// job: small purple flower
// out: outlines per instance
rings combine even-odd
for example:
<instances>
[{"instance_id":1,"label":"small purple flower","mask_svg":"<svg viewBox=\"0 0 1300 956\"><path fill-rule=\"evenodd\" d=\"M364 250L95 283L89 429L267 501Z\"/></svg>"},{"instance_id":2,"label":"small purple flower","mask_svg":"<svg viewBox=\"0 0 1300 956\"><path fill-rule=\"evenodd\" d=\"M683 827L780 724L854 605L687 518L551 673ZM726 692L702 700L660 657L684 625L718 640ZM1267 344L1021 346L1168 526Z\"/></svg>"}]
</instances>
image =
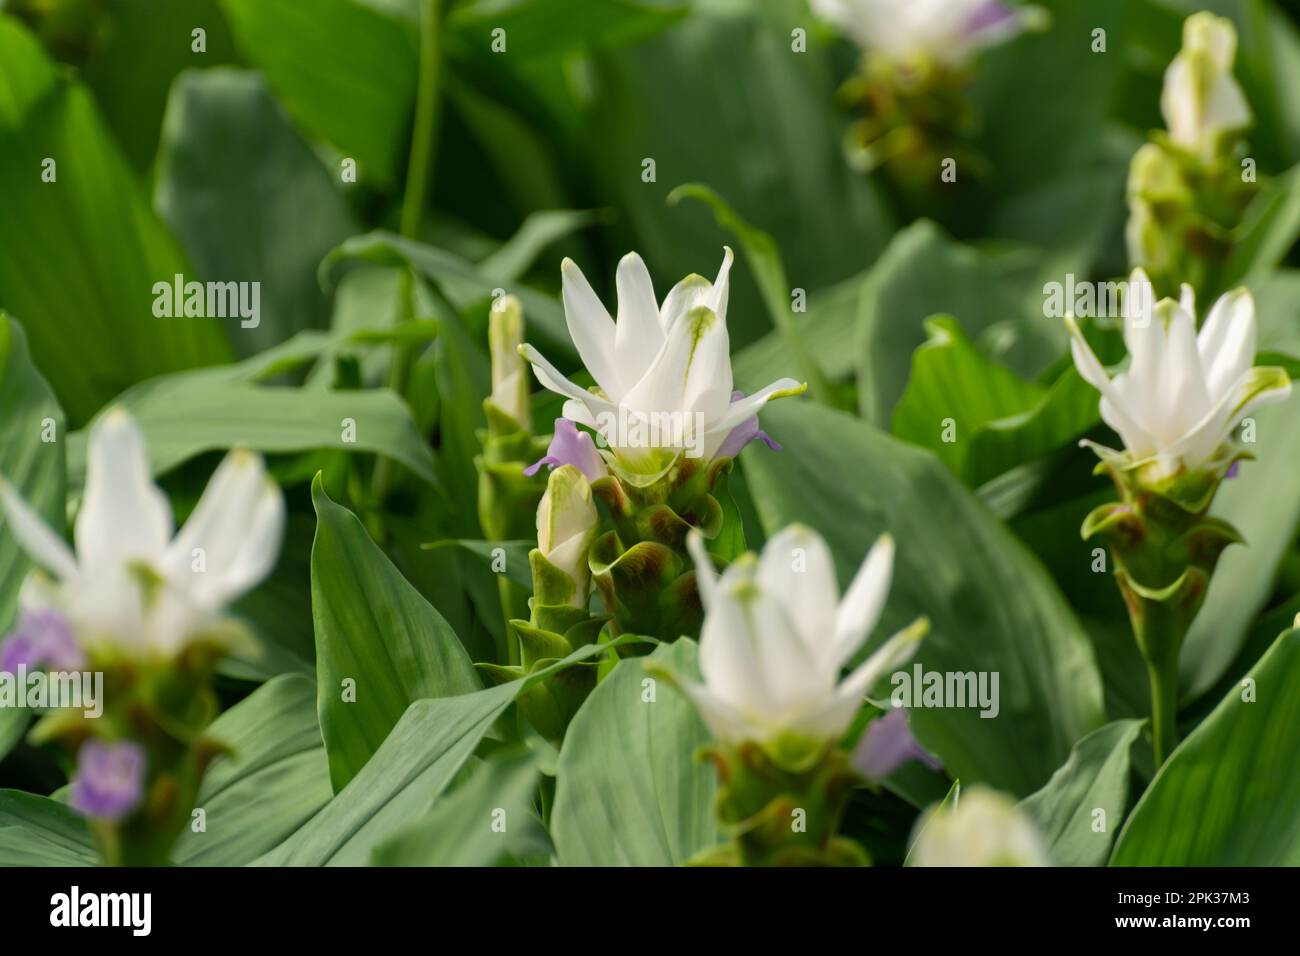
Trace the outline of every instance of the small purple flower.
<instances>
[{"instance_id":1,"label":"small purple flower","mask_svg":"<svg viewBox=\"0 0 1300 956\"><path fill-rule=\"evenodd\" d=\"M912 734L906 720L906 711L902 708L894 708L869 726L854 751L852 760L855 767L864 777L875 782L883 781L901 765L912 759L919 760L931 769L938 770L943 764L923 749Z\"/></svg>"},{"instance_id":2,"label":"small purple flower","mask_svg":"<svg viewBox=\"0 0 1300 956\"><path fill-rule=\"evenodd\" d=\"M85 656L78 644L66 617L53 609L24 610L17 626L0 646L0 671L15 672L20 665L30 669L46 667L52 671L75 671L84 668Z\"/></svg>"},{"instance_id":3,"label":"small purple flower","mask_svg":"<svg viewBox=\"0 0 1300 956\"><path fill-rule=\"evenodd\" d=\"M1237 477L1239 471L1240 461L1234 461L1230 466L1225 475L1226 479L1232 479Z\"/></svg>"},{"instance_id":4,"label":"small purple flower","mask_svg":"<svg viewBox=\"0 0 1300 956\"><path fill-rule=\"evenodd\" d=\"M733 458L748 444L757 438L773 450L780 450L781 446L760 429L757 414L733 428L715 454L714 459ZM733 404L745 396L741 390L735 390L732 395L731 400Z\"/></svg>"},{"instance_id":5,"label":"small purple flower","mask_svg":"<svg viewBox=\"0 0 1300 956\"><path fill-rule=\"evenodd\" d=\"M577 467L590 483L606 476L608 471L604 461L598 452L590 435L585 432L580 432L572 421L562 418L555 421L554 434L545 456L524 470L524 474L530 476L536 474L543 465L554 468L567 464Z\"/></svg>"},{"instance_id":6,"label":"small purple flower","mask_svg":"<svg viewBox=\"0 0 1300 956\"><path fill-rule=\"evenodd\" d=\"M970 15L965 26L967 34L975 34L987 29L1009 26L1008 21L1014 21L1020 16L1018 12L997 0L989 0Z\"/></svg>"},{"instance_id":7,"label":"small purple flower","mask_svg":"<svg viewBox=\"0 0 1300 956\"><path fill-rule=\"evenodd\" d=\"M114 821L127 815L141 802L147 758L144 750L139 744L128 740L108 743L92 739L86 741L79 750L77 772L71 783L70 805L88 818Z\"/></svg>"}]
</instances>

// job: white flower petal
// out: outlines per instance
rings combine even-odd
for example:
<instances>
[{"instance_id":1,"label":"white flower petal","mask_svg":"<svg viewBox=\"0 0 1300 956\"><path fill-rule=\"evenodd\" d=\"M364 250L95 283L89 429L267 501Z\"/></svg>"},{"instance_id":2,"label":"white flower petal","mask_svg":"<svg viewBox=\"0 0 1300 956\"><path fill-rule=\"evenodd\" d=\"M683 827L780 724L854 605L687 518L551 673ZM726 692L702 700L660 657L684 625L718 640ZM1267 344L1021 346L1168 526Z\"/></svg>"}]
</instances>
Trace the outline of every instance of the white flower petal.
<instances>
[{"instance_id":1,"label":"white flower petal","mask_svg":"<svg viewBox=\"0 0 1300 956\"><path fill-rule=\"evenodd\" d=\"M584 389L567 379L532 345L526 343L520 347L520 352L530 363L539 382L548 390L564 396L586 408L591 419L585 420L569 413L569 407L566 402L564 417L589 427L595 427L595 416L603 414L617 414L616 406L592 392Z\"/></svg>"},{"instance_id":2,"label":"white flower petal","mask_svg":"<svg viewBox=\"0 0 1300 956\"><path fill-rule=\"evenodd\" d=\"M761 728L749 725L738 711L703 685L678 678L676 684L692 703L714 737L723 742L739 743L764 732Z\"/></svg>"},{"instance_id":3,"label":"white flower petal","mask_svg":"<svg viewBox=\"0 0 1300 956\"><path fill-rule=\"evenodd\" d=\"M626 385L638 382L662 347L665 337L650 275L640 256L629 252L619 263L616 275L618 299L618 314L615 333L615 353L621 381Z\"/></svg>"},{"instance_id":4,"label":"white flower petal","mask_svg":"<svg viewBox=\"0 0 1300 956\"><path fill-rule=\"evenodd\" d=\"M609 314L575 263L567 257L562 264L562 293L567 325L572 339L586 368L606 394L616 400L629 383L623 381L618 368L615 350L615 325Z\"/></svg>"},{"instance_id":5,"label":"white flower petal","mask_svg":"<svg viewBox=\"0 0 1300 956\"><path fill-rule=\"evenodd\" d=\"M1196 341L1209 395L1216 401L1253 365L1256 348L1256 322L1254 301L1249 291L1243 287L1221 296L1214 304L1204 322Z\"/></svg>"},{"instance_id":6,"label":"white flower petal","mask_svg":"<svg viewBox=\"0 0 1300 956\"><path fill-rule=\"evenodd\" d=\"M835 674L847 663L878 623L890 589L895 549L892 536L886 533L879 537L865 558L841 601L836 614L830 657Z\"/></svg>"},{"instance_id":7,"label":"white flower petal","mask_svg":"<svg viewBox=\"0 0 1300 956\"><path fill-rule=\"evenodd\" d=\"M696 529L692 529L687 536L687 549L695 564L697 590L706 614L710 608L713 593L717 586L719 576L705 545L703 535Z\"/></svg>"},{"instance_id":8,"label":"white flower petal","mask_svg":"<svg viewBox=\"0 0 1300 956\"><path fill-rule=\"evenodd\" d=\"M823 539L805 526L792 524L769 539L763 549L756 578L758 586L782 604L811 657L819 662L832 683L838 676L838 665L833 659L834 637L838 594L833 559Z\"/></svg>"},{"instance_id":9,"label":"white flower petal","mask_svg":"<svg viewBox=\"0 0 1300 956\"><path fill-rule=\"evenodd\" d=\"M92 425L88 442L86 487L74 534L78 562L83 571L90 571L132 560L155 562L162 557L173 532L171 509L166 497L153 482L143 438L134 420L122 409L111 409Z\"/></svg>"},{"instance_id":10,"label":"white flower petal","mask_svg":"<svg viewBox=\"0 0 1300 956\"><path fill-rule=\"evenodd\" d=\"M8 521L9 529L29 556L61 580L75 579L78 570L75 557L71 549L17 493L7 482L0 480L0 496Z\"/></svg>"}]
</instances>

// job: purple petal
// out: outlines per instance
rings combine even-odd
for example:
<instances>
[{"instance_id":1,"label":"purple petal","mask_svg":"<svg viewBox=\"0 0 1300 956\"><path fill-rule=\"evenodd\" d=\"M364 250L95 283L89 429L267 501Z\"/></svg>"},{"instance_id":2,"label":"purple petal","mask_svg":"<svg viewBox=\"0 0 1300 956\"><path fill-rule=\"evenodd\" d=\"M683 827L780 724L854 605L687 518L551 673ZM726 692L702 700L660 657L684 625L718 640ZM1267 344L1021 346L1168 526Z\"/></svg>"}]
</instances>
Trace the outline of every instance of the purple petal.
<instances>
[{"instance_id":1,"label":"purple petal","mask_svg":"<svg viewBox=\"0 0 1300 956\"><path fill-rule=\"evenodd\" d=\"M1238 474L1240 463L1240 461L1234 461L1230 466L1225 475L1225 478L1230 479L1236 478Z\"/></svg>"},{"instance_id":2,"label":"purple petal","mask_svg":"<svg viewBox=\"0 0 1300 956\"><path fill-rule=\"evenodd\" d=\"M996 0L990 0L972 14L966 25L966 32L971 35L987 29L1005 27L1008 21L1016 19L1019 15L1016 10Z\"/></svg>"},{"instance_id":3,"label":"purple petal","mask_svg":"<svg viewBox=\"0 0 1300 956\"><path fill-rule=\"evenodd\" d=\"M715 459L730 458L736 457L742 449L752 441L759 440L775 451L781 450L781 446L760 429L757 414L732 429L723 441L714 456ZM743 391L737 390L732 393L731 400L733 404L744 396Z\"/></svg>"},{"instance_id":4,"label":"purple petal","mask_svg":"<svg viewBox=\"0 0 1300 956\"><path fill-rule=\"evenodd\" d=\"M24 611L17 626L0 648L0 670L12 672L21 664L29 668L46 667L53 671L73 671L83 669L86 657L77 643L68 619L58 612L50 609Z\"/></svg>"},{"instance_id":5,"label":"purple petal","mask_svg":"<svg viewBox=\"0 0 1300 956\"><path fill-rule=\"evenodd\" d=\"M855 768L866 778L876 782L883 781L901 765L912 759L920 760L932 769L940 769L942 764L922 748L910 731L904 708L894 708L869 726L856 747L852 758Z\"/></svg>"},{"instance_id":6,"label":"purple petal","mask_svg":"<svg viewBox=\"0 0 1300 956\"><path fill-rule=\"evenodd\" d=\"M113 821L127 815L141 802L147 758L144 749L132 740L108 743L92 739L85 742L79 751L77 772L71 783L70 805L87 817Z\"/></svg>"},{"instance_id":7,"label":"purple petal","mask_svg":"<svg viewBox=\"0 0 1300 956\"><path fill-rule=\"evenodd\" d=\"M576 425L571 421L562 418L555 421L554 434L545 456L524 470L524 474L532 476L544 465L553 468L568 464L577 467L591 483L606 476L608 471L604 461L599 454L589 433L579 431Z\"/></svg>"}]
</instances>

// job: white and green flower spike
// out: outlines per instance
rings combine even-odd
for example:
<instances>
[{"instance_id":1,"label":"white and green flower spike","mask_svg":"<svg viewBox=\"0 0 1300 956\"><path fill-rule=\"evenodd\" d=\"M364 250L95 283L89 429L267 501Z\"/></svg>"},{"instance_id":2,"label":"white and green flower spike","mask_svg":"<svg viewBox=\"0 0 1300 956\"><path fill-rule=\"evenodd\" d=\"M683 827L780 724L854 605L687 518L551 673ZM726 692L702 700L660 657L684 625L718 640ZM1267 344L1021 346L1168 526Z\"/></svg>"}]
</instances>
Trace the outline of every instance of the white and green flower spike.
<instances>
[{"instance_id":1,"label":"white and green flower spike","mask_svg":"<svg viewBox=\"0 0 1300 956\"><path fill-rule=\"evenodd\" d=\"M520 347L544 387L567 398L563 417L597 432L609 450L605 455L612 469L641 485L665 475L681 457L709 463L733 430L755 415L770 399L802 393L807 387L792 379L782 379L749 396L733 401L733 382L726 319L732 251L727 248L717 278L712 282L696 274L679 281L659 305L647 267L636 253L629 253L619 263L616 278L619 306L614 320L571 259L562 263L563 298L568 329L585 367L596 382L596 389L585 390L565 377L530 344Z\"/></svg>"},{"instance_id":2,"label":"white and green flower spike","mask_svg":"<svg viewBox=\"0 0 1300 956\"><path fill-rule=\"evenodd\" d=\"M999 0L812 0L811 5L815 13L834 25L864 50L898 62L923 59L955 66L967 62L982 50L1004 42L1042 23L1045 15L1040 9L1004 3Z\"/></svg>"},{"instance_id":3,"label":"white and green flower spike","mask_svg":"<svg viewBox=\"0 0 1300 956\"><path fill-rule=\"evenodd\" d=\"M1189 17L1184 24L1182 48L1166 70L1161 98L1161 107L1171 141L1209 163L1220 151L1224 139L1239 133L1252 123L1252 115L1241 88L1232 73L1238 37L1231 21L1207 12L1199 12Z\"/></svg>"},{"instance_id":4,"label":"white and green flower spike","mask_svg":"<svg viewBox=\"0 0 1300 956\"><path fill-rule=\"evenodd\" d=\"M908 857L908 865L919 867L1047 867L1052 865L1045 841L1033 821L1007 796L979 785L966 789L958 789L951 806L941 805L928 811L917 823L916 836Z\"/></svg>"},{"instance_id":5,"label":"white and green flower spike","mask_svg":"<svg viewBox=\"0 0 1300 956\"><path fill-rule=\"evenodd\" d=\"M1117 582L1125 598L1136 640L1148 667L1153 703L1153 738L1157 762L1163 761L1175 745L1178 657L1184 638L1203 602L1222 550L1242 539L1228 523L1207 514L1220 483L1246 454L1231 438L1242 418L1261 405L1286 399L1292 389L1285 369L1254 367L1256 340L1255 306L1249 292L1241 288L1218 299L1197 333L1192 288L1184 285L1181 300L1165 299L1148 308L1125 305L1124 339L1131 356L1127 369L1111 377L1099 361L1073 320L1069 318L1074 361L1082 377L1100 391L1102 419L1122 437L1123 451L1088 443L1102 458L1097 470L1110 474L1121 500L1098 507L1084 519L1083 538L1102 535L1112 548ZM1129 301L1150 302L1149 283L1139 269L1131 279Z\"/></svg>"},{"instance_id":6,"label":"white and green flower spike","mask_svg":"<svg viewBox=\"0 0 1300 956\"><path fill-rule=\"evenodd\" d=\"M242 449L233 450L218 467L188 521L174 536L173 516L166 495L153 483L143 436L128 412L116 407L105 412L91 427L88 443L86 485L74 532L75 552L6 484L0 483L0 494L11 531L44 572L34 571L25 584L22 599L26 609L49 608L67 617L80 644L88 651L154 661L174 658L193 642L208 641L224 646L244 633L222 614L227 606L269 574L277 559L285 518L284 498L258 455Z\"/></svg>"},{"instance_id":7,"label":"white and green flower spike","mask_svg":"<svg viewBox=\"0 0 1300 956\"><path fill-rule=\"evenodd\" d=\"M703 683L666 674L694 705L718 743L710 753L722 779L717 811L734 839L720 860L745 863L806 862L862 863L866 860L857 846L834 835L855 775L847 752L837 747L875 683L912 657L929 625L924 617L888 641L841 680L841 673L877 625L890 585L895 544L886 534L870 550L842 600L838 592L832 557L824 541L813 530L794 524L767 541L761 556L745 555L718 575L698 533L689 539L705 614L698 654ZM790 833L788 808L807 809L807 832Z\"/></svg>"},{"instance_id":8,"label":"white and green flower spike","mask_svg":"<svg viewBox=\"0 0 1300 956\"><path fill-rule=\"evenodd\" d=\"M596 537L599 518L592 496L591 487L584 475L575 466L565 465L550 472L548 483L537 512L537 549L550 565L562 573L571 585L565 602L577 607L586 608L590 595L590 573L587 555Z\"/></svg>"},{"instance_id":9,"label":"white and green flower spike","mask_svg":"<svg viewBox=\"0 0 1300 956\"><path fill-rule=\"evenodd\" d=\"M522 431L531 432L530 394L527 367L518 350L524 341L524 324L522 307L517 297L507 294L495 301L489 311L488 324L488 336L491 364L491 392L489 400L494 409L510 420ZM493 419L489 415L489 427Z\"/></svg>"}]
</instances>

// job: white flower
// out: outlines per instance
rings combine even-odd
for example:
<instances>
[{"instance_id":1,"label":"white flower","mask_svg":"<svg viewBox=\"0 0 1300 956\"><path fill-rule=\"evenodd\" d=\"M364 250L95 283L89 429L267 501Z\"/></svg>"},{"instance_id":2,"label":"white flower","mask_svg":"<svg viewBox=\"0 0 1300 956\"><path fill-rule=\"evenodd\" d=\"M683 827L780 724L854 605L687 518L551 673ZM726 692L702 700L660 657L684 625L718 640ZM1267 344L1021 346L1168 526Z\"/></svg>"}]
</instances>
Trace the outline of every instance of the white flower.
<instances>
[{"instance_id":1,"label":"white flower","mask_svg":"<svg viewBox=\"0 0 1300 956\"><path fill-rule=\"evenodd\" d=\"M245 450L233 450L218 467L188 521L175 537L172 512L166 496L152 481L143 437L129 414L112 408L93 425L88 441L86 485L74 532L75 554L8 485L0 482L0 493L12 532L33 559L54 577L34 572L23 588L22 603L27 609L51 609L67 617L83 647L103 646L134 657L171 656L194 638L227 634L230 624L220 616L224 607L263 579L276 563L284 522L284 503L278 486L267 475L260 457Z\"/></svg>"},{"instance_id":2,"label":"white flower","mask_svg":"<svg viewBox=\"0 0 1300 956\"><path fill-rule=\"evenodd\" d=\"M1190 286L1183 285L1181 300L1163 299L1152 308L1132 307L1132 301L1150 302L1152 295L1146 274L1135 269L1125 303L1123 336L1131 359L1127 370L1110 378L1073 320L1068 316L1074 362L1083 378L1101 392L1100 412L1104 421L1119 434L1133 463L1155 460L1159 474L1173 474L1181 468L1194 469L1214 459L1238 423L1253 407L1286 399L1291 387L1283 370L1253 367L1256 343L1254 301L1244 287L1218 298L1197 335L1194 294Z\"/></svg>"},{"instance_id":3,"label":"white flower","mask_svg":"<svg viewBox=\"0 0 1300 956\"><path fill-rule=\"evenodd\" d=\"M569 381L530 344L521 348L543 386L568 398L563 409L564 417L595 430L613 450L622 466L647 474L663 469L677 453L710 460L733 429L751 419L770 398L801 393L806 387L792 379L782 379L743 399L732 402L733 383L726 318L732 252L728 248L715 283L695 274L680 281L659 306L647 268L635 252L624 256L617 269L618 321L612 319L576 265L567 258L562 265L563 297L568 328L579 354L598 387L590 392ZM670 452L667 463L657 452Z\"/></svg>"},{"instance_id":4,"label":"white flower","mask_svg":"<svg viewBox=\"0 0 1300 956\"><path fill-rule=\"evenodd\" d=\"M1052 865L1045 843L1033 821L1010 799L985 787L975 786L957 793L954 807L938 807L927 812L917 824L917 835L909 856L909 865L921 867L980 867L1003 866L1044 867Z\"/></svg>"},{"instance_id":5,"label":"white flower","mask_svg":"<svg viewBox=\"0 0 1300 956\"><path fill-rule=\"evenodd\" d=\"M532 427L526 366L518 351L523 341L524 327L521 303L514 295L505 295L495 302L489 313L488 332L491 362L491 401L499 409L525 429Z\"/></svg>"},{"instance_id":6,"label":"white flower","mask_svg":"<svg viewBox=\"0 0 1300 956\"><path fill-rule=\"evenodd\" d=\"M579 607L587 607L590 586L588 552L597 532L598 513L593 502L591 488L585 476L574 465L563 465L550 472L547 488L542 498L536 515L538 548L551 564L566 574L576 586L569 602Z\"/></svg>"},{"instance_id":7,"label":"white flower","mask_svg":"<svg viewBox=\"0 0 1300 956\"><path fill-rule=\"evenodd\" d=\"M812 0L812 7L817 14L833 24L862 48L896 61L925 57L950 65L961 65L981 50L1008 40L1041 20L1041 12L1035 8L1019 8L994 0Z\"/></svg>"},{"instance_id":8,"label":"white flower","mask_svg":"<svg viewBox=\"0 0 1300 956\"><path fill-rule=\"evenodd\" d=\"M705 611L698 657L704 684L676 679L719 741L773 743L784 737L815 743L836 742L847 730L870 688L884 675L910 659L929 624L923 619L893 637L841 682L840 673L877 624L890 586L894 547L891 537L882 536L868 554L841 603L832 558L823 540L808 528L794 524L768 540L760 559L749 553L732 563L719 578L698 532L692 531L687 542L695 561L698 588Z\"/></svg>"},{"instance_id":9,"label":"white flower","mask_svg":"<svg viewBox=\"0 0 1300 956\"><path fill-rule=\"evenodd\" d=\"M1207 160L1213 158L1224 134L1241 130L1251 122L1251 113L1242 91L1232 74L1237 38L1232 22L1203 11L1185 20L1182 49L1166 70L1161 99L1161 107L1171 139L1177 144Z\"/></svg>"}]
</instances>

